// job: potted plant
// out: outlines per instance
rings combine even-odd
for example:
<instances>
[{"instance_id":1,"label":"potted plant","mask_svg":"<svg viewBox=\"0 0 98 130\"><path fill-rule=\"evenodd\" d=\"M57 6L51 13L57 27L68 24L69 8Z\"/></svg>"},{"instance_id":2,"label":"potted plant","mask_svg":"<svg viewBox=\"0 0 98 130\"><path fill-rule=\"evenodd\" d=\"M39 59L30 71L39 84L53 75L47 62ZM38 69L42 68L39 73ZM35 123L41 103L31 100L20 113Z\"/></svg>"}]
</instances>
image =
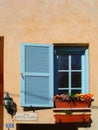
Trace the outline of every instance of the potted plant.
<instances>
[{"instance_id":1,"label":"potted plant","mask_svg":"<svg viewBox=\"0 0 98 130\"><path fill-rule=\"evenodd\" d=\"M90 107L91 103L93 100L93 98L92 100L93 95L89 93L87 94L77 94L73 95L63 94L58 94L54 96L55 106L58 108L86 108Z\"/></svg>"}]
</instances>

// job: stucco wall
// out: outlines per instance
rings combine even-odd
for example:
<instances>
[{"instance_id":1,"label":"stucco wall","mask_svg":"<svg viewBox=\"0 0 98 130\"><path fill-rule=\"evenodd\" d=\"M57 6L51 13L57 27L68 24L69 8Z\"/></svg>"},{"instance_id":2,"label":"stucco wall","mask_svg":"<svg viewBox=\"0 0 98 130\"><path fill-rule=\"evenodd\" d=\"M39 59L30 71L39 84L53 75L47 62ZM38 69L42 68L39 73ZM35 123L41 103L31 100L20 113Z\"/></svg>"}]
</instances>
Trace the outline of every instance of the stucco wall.
<instances>
[{"instance_id":1,"label":"stucco wall","mask_svg":"<svg viewBox=\"0 0 98 130\"><path fill-rule=\"evenodd\" d=\"M98 78L97 80L98 74L98 68L97 70L98 62L97 63L98 55L98 49L97 51L98 45L98 1L96 0L61 0L9 0L0 0L0 36L4 36L4 92L9 91L11 96L12 96L17 105L18 111L19 112L24 110L20 107L20 46L21 42L40 43L57 43L80 44L88 44L89 46L89 78L90 90L94 95L95 100L93 103L92 114L93 124L92 122L92 127L91 127L87 129L93 130L97 130L98 124L97 125L98 120L95 115L98 115L98 97L97 99L98 91ZM53 123L54 121L53 117L51 116L52 110L45 110L47 111L40 110L42 111L38 111L39 115L39 117L43 117L44 118L39 118L39 121L33 123ZM6 130L5 125L8 122L12 122L11 118L10 117L6 112L4 109L4 130ZM47 114L48 112L48 118L46 119L43 115ZM13 123L17 123L17 121L15 122Z\"/></svg>"}]
</instances>

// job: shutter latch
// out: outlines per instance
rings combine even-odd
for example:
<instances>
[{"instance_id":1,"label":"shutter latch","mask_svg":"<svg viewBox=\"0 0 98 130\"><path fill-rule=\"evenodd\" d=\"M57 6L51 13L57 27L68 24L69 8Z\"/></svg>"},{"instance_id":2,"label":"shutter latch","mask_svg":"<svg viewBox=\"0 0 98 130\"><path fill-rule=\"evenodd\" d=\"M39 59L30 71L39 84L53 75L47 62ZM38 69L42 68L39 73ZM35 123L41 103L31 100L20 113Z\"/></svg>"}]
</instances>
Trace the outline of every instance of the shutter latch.
<instances>
[{"instance_id":1,"label":"shutter latch","mask_svg":"<svg viewBox=\"0 0 98 130\"><path fill-rule=\"evenodd\" d=\"M24 77L23 73L20 73L23 79L24 79Z\"/></svg>"}]
</instances>

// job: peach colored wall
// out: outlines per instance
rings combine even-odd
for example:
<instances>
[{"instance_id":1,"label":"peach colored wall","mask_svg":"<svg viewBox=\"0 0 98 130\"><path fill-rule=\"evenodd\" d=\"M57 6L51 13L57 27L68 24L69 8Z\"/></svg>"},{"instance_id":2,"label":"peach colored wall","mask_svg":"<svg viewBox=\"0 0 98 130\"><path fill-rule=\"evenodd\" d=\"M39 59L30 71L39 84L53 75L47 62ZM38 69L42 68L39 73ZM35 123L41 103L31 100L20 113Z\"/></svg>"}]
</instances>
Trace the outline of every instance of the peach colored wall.
<instances>
[{"instance_id":1,"label":"peach colored wall","mask_svg":"<svg viewBox=\"0 0 98 130\"><path fill-rule=\"evenodd\" d=\"M98 115L98 97L97 99L98 91L98 68L97 70L98 64L97 60L98 58L98 1L96 0L9 0L0 0L0 36L4 36L4 92L9 91L10 94L13 98L16 103L18 108L18 112L19 112L24 110L20 107L20 46L21 42L40 43L57 43L80 44L89 44L89 67L90 65L89 72L89 77L90 91L95 94L94 95L95 100L93 104L92 113L93 122L92 127L88 128L88 129L92 130L96 130L98 126L97 121L98 123L98 118L96 118L96 115ZM32 122L35 123L54 123L54 120L52 116L52 110L40 110L42 111L38 111L39 117L39 121L37 122ZM4 109L4 130L6 130L5 125L8 122L12 122L11 118L10 117L6 112ZM48 118L45 118L44 114L47 114ZM15 124L20 122L14 121L14 122ZM15 127L13 130L16 129Z\"/></svg>"}]
</instances>

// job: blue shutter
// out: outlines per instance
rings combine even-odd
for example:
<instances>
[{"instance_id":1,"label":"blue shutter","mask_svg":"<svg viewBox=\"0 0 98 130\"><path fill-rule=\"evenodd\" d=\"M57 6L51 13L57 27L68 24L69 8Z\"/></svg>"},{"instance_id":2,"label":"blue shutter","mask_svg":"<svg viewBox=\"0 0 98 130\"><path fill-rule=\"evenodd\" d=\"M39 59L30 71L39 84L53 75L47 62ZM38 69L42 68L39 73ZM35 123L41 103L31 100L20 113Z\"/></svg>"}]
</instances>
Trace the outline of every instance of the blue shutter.
<instances>
[{"instance_id":1,"label":"blue shutter","mask_svg":"<svg viewBox=\"0 0 98 130\"><path fill-rule=\"evenodd\" d=\"M40 107L53 107L53 45L51 44L21 44L21 106L25 106Z\"/></svg>"}]
</instances>

